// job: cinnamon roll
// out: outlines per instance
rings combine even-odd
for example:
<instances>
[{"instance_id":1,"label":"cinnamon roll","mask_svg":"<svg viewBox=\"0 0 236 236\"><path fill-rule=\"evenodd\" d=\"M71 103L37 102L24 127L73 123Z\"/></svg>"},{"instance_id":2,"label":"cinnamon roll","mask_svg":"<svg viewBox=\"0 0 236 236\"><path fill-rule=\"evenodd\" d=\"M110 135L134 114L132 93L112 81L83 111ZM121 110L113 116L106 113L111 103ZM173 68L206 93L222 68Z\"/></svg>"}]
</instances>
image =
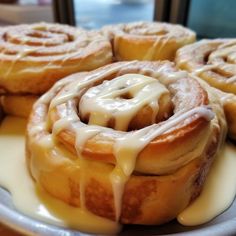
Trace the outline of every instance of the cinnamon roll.
<instances>
[{"instance_id":1,"label":"cinnamon roll","mask_svg":"<svg viewBox=\"0 0 236 236\"><path fill-rule=\"evenodd\" d=\"M229 136L236 140L236 39L215 39L213 40L202 40L191 45L188 45L178 50L176 57L176 63L179 68L186 70L193 73L205 81L218 90L216 92L221 100L224 106L225 112L229 127Z\"/></svg>"},{"instance_id":2,"label":"cinnamon roll","mask_svg":"<svg viewBox=\"0 0 236 236\"><path fill-rule=\"evenodd\" d=\"M224 113L215 95L207 91L195 80L189 77L187 72L179 71L169 62L131 62L119 62L88 72L74 74L56 83L51 90L41 97L35 104L28 123L26 149L28 166L31 174L37 183L53 196L69 204L105 218L126 224L161 224L173 219L192 201L198 196L215 155L224 137L225 129Z\"/></svg>"},{"instance_id":3,"label":"cinnamon roll","mask_svg":"<svg viewBox=\"0 0 236 236\"><path fill-rule=\"evenodd\" d=\"M167 23L155 22L133 22L135 23L122 24L106 26L102 29L102 33L108 37L112 43L113 47L114 56L118 61L131 60L173 60L175 56L177 49L187 44L194 42L196 37L194 32L180 25L176 25Z\"/></svg>"},{"instance_id":4,"label":"cinnamon roll","mask_svg":"<svg viewBox=\"0 0 236 236\"><path fill-rule=\"evenodd\" d=\"M36 23L38 24L9 26L0 28L0 88L6 92L16 94L41 94L48 90L56 81L70 74L81 71L88 71L102 66L111 62L112 56L111 47L109 41L100 35L77 28L64 25L44 23Z\"/></svg>"}]
</instances>

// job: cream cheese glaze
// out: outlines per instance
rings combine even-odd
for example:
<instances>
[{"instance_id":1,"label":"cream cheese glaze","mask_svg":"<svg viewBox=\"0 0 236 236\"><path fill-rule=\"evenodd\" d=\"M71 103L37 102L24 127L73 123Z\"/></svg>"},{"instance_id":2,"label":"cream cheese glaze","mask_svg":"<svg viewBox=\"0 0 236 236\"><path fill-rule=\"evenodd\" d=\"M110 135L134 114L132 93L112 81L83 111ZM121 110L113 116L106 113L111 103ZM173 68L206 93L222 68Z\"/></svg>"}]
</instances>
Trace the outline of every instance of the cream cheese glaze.
<instances>
[{"instance_id":1,"label":"cream cheese glaze","mask_svg":"<svg viewBox=\"0 0 236 236\"><path fill-rule=\"evenodd\" d=\"M184 225L190 226L202 224L211 220L230 206L234 199L236 194L236 174L235 170L236 162L236 147L232 144L226 143L218 154L213 164L212 168L206 181L203 188L201 195L188 207L180 214L177 218L180 223Z\"/></svg>"},{"instance_id":2,"label":"cream cheese glaze","mask_svg":"<svg viewBox=\"0 0 236 236\"><path fill-rule=\"evenodd\" d=\"M143 57L142 61L143 60L152 60L154 58L155 54L163 53L162 52L162 50L166 48L165 47L172 38L172 41L174 37L172 36L167 36L166 38L162 38L162 39L157 37L153 44L147 51Z\"/></svg>"},{"instance_id":3,"label":"cream cheese glaze","mask_svg":"<svg viewBox=\"0 0 236 236\"><path fill-rule=\"evenodd\" d=\"M178 66L183 69L186 69L196 75L198 75L209 82L213 87L217 87L224 91L229 92L234 91L226 88L228 87L222 86L225 84L235 86L236 78L235 74L236 52L235 54L236 46L236 39L214 39L212 40L202 40L190 46L184 47L178 51L176 61ZM214 76L210 75L213 74Z\"/></svg>"},{"instance_id":4,"label":"cream cheese glaze","mask_svg":"<svg viewBox=\"0 0 236 236\"><path fill-rule=\"evenodd\" d=\"M195 41L195 33L190 30L183 27L179 25L173 25L165 23L152 22L132 22L134 23L111 25L106 26L100 31L109 38L113 45L114 50L114 56L119 60L127 61L135 59L142 60L173 60L176 50L182 46L190 43Z\"/></svg>"},{"instance_id":5,"label":"cream cheese glaze","mask_svg":"<svg viewBox=\"0 0 236 236\"><path fill-rule=\"evenodd\" d=\"M111 174L111 180L113 188L114 193L116 213L116 216L117 222L120 216L122 199L125 184L135 169L136 159L138 157L138 153L151 141L156 137L164 133L188 117L195 113L200 116L202 116L206 119L209 120L213 118L213 113L209 110L203 107L197 107L197 108L173 118L172 117L172 121L156 129L151 126L147 127L144 129L130 133L121 138L116 142L114 151L117 163L114 169ZM198 155L191 153L192 154L190 158L187 158L187 162L189 162ZM168 161L168 166L166 170L164 165L161 169L167 172L171 165ZM200 144L200 152L202 147ZM176 162L174 167L176 169ZM207 133L205 137L208 137ZM181 164L183 164L183 160Z\"/></svg>"},{"instance_id":6,"label":"cream cheese glaze","mask_svg":"<svg viewBox=\"0 0 236 236\"><path fill-rule=\"evenodd\" d=\"M116 223L94 215L83 209L72 207L52 197L34 183L28 172L25 160L24 141L24 136L26 124L26 120L13 117L6 117L1 126L0 131L0 150L1 154L0 159L0 186L6 188L12 195L13 202L17 210L35 219L48 223L65 227L71 227L86 232L106 234L111 234L120 231L120 225Z\"/></svg>"},{"instance_id":7,"label":"cream cheese glaze","mask_svg":"<svg viewBox=\"0 0 236 236\"><path fill-rule=\"evenodd\" d=\"M211 142L218 146L218 134L223 135L223 122L219 121L219 117L214 115L215 109L213 113L211 108L206 105L208 104L205 92L200 93L198 84L195 88L199 93L202 100L191 100L188 106L184 106L185 99L180 99L181 95L187 98L192 98L192 84L186 80L186 84L179 81L186 73L174 70L168 63L155 69L151 67L136 69L138 62L134 61L125 63L118 63L90 73L79 74L75 76L68 77L58 83L35 104L35 114L39 114L38 108L43 108L42 116L37 121L29 124L27 132L27 143L29 152L28 159L29 167L33 177L40 182L41 173L46 173L45 182L51 173L55 172L55 164L59 171L61 166L70 169L74 168L71 179L78 185L79 197L74 197L74 191L67 185L68 175L65 173L65 187L69 189L62 199L81 208L87 208L96 213L96 208L90 206L88 201L92 201L88 195L87 186L91 177L86 174L89 165L87 161L95 159L89 159L84 150L89 141L104 136L112 139L111 152L114 160L107 171L106 179L111 197L111 208L107 212L112 214L109 218L117 221L126 222L121 220L122 216L123 199L125 195L125 188L135 171L147 175L169 175L203 155ZM170 141L175 139L171 132L178 128L192 125L192 121L201 121L204 125L204 129L198 129L198 138L195 142L187 146L188 150L180 150L176 156L171 155L156 162L150 167L144 164L145 171L137 164L139 155L154 139L166 135ZM173 99L169 102L179 104L174 107L173 114L167 116L165 121L158 122L151 116L152 123L144 128L128 130L128 125L143 106L149 105L155 117L159 112L160 98L170 93ZM65 144L59 138L64 131L73 134L71 143L67 143L73 148L71 158L61 153L57 143ZM116 128L112 130L108 124L112 117ZM64 110L60 108L65 106L72 107L72 109ZM49 191L54 188L53 185L44 188ZM81 116L88 117L86 123ZM190 201L186 203L178 212L179 213ZM57 196L56 192L50 194ZM148 73L143 74L143 70ZM216 106L220 108L218 102ZM103 138L102 142L106 144Z\"/></svg>"},{"instance_id":8,"label":"cream cheese glaze","mask_svg":"<svg viewBox=\"0 0 236 236\"><path fill-rule=\"evenodd\" d=\"M114 144L111 149L115 160L114 165L105 165L103 171L107 173L106 179L110 183L111 194L113 198L111 211L113 216L109 218L119 223L121 218L122 200L127 181L132 177L133 172L137 170L141 172L136 166L139 153L155 139L162 135L167 134L169 139L174 139L171 132L177 127L185 127L195 121L202 121L204 125L204 131L194 145L190 145L191 149L184 152L179 152L177 157L169 155L162 161L156 163L154 169L150 168L144 171L144 174L167 175L172 173L199 157L207 150L210 143L218 146L216 138L223 138L224 124L223 113L218 102L209 105L213 107L207 106L208 102L202 91L202 99L195 103L188 102L188 107L181 105L180 94L176 95L170 102L167 98L167 103L180 100L179 105L175 107L172 115L162 122L157 122L155 117L161 108L159 104L161 99L174 91L180 86L183 96L192 95L190 85L178 85L179 77L184 73L167 73L166 79L162 70L168 70L168 64L149 74L155 73L154 78L140 74L124 74L120 69L124 66L133 66L138 62L118 63L107 70L98 70L93 73L87 73L79 74L81 80L73 80L72 76L58 83L35 104L36 113L41 115L37 121L28 125L27 136L27 150L28 164L32 175L37 181L42 177L42 173L49 174L46 180L55 174L55 170L60 173L56 178L56 182L63 179L60 171L65 171L59 168L72 169L77 186L76 194L80 194L67 203L76 205L81 214L91 215L86 209L88 205L85 201L87 182L90 178L89 173L93 170L99 170L98 166L104 164L84 158L82 150L87 142L99 135L104 135L114 138ZM128 122L147 104L153 111L151 118L151 124L144 128L128 131ZM74 134L74 152L68 152L60 143L58 136L63 130L68 130ZM74 110L62 111L54 122L50 115L66 104L74 104ZM80 121L77 110L85 117L89 115L88 124ZM106 127L111 117L114 121L116 130ZM59 186L58 191L71 191L71 187L66 184L62 190ZM114 231L118 229L118 224L109 221ZM94 112L102 113L99 120ZM66 174L64 181L71 181ZM36 109L46 109L41 113ZM57 183L53 181L52 185L53 189ZM209 94L210 101L214 101ZM95 208L88 208L91 212ZM187 204L178 211L179 213ZM117 75L110 81L113 75ZM91 105L95 108L90 110ZM215 134L220 133L220 137Z\"/></svg>"},{"instance_id":9,"label":"cream cheese glaze","mask_svg":"<svg viewBox=\"0 0 236 236\"><path fill-rule=\"evenodd\" d=\"M158 102L160 97L165 94L169 93L166 87L160 83L155 79L151 77L146 76L137 74L128 74L117 77L110 81L104 81L101 85L94 87L90 88L83 96L80 101L79 107L81 112L80 111L80 116L85 116L89 113L89 118L88 125L95 125L106 126L111 118L115 118L115 130L121 130L126 131L132 119L140 109L146 105L152 105L154 112L152 119L152 123L155 123L156 117L157 112L158 114ZM127 99L122 99L122 96L126 96Z\"/></svg>"},{"instance_id":10,"label":"cream cheese glaze","mask_svg":"<svg viewBox=\"0 0 236 236\"><path fill-rule=\"evenodd\" d=\"M3 28L0 31L0 39L1 43L0 50L0 64L4 69L0 70L0 79L1 86L6 92L17 94L42 94L48 90L56 81L70 74L80 71L88 71L112 62L112 53L109 41L100 35L93 32L89 32L79 28L75 28L63 25L55 24L49 24L41 22L36 24L25 24ZM107 60L104 64L103 61ZM96 65L97 63L102 65ZM96 58L101 56L101 58Z\"/></svg>"},{"instance_id":11,"label":"cream cheese glaze","mask_svg":"<svg viewBox=\"0 0 236 236\"><path fill-rule=\"evenodd\" d=\"M35 185L28 173L26 166L24 154L24 136L26 120L12 117L6 117L1 126L0 131L0 150L1 154L0 159L0 185L8 190L12 195L14 204L18 210L27 215L34 218L51 224L75 228L82 231L101 233L116 233L121 227L115 223L92 214L80 209L71 207L45 193L42 189ZM195 225L205 223L213 218L229 207L235 197L236 189L236 178L234 168L236 161L236 148L231 144L226 143L221 151L218 155L207 180L203 191L199 198L178 216L179 223L186 225ZM8 148L14 145L14 149ZM10 173L17 173L17 175L9 174Z\"/></svg>"},{"instance_id":12,"label":"cream cheese glaze","mask_svg":"<svg viewBox=\"0 0 236 236\"><path fill-rule=\"evenodd\" d=\"M67 128L73 131L76 135L76 141L75 146L78 155L84 164L85 161L80 152L87 140L94 137L105 130L109 133L109 128L98 126L99 125L106 126L112 114L114 116L115 124L115 128L126 131L130 121L139 110L142 107L146 104L153 104L153 102L158 101L162 95L168 93L166 87L153 78L142 75L134 74L125 74L110 81L106 81L102 84L85 92L80 101L79 109L85 113L90 113L90 118L88 126L78 121L79 118L71 116L64 118L58 120L52 130L52 136ZM184 113L180 112L173 115L167 122L160 126L154 124L140 130L130 132L118 139L114 147L114 153L116 160L116 166L112 172L110 178L113 189L116 218L119 221L121 210L122 197L125 185L131 174L133 173L138 155L142 149L155 138L169 131L182 122L190 123L189 117L201 117L208 121L214 119L214 113L208 108L204 106L198 106ZM80 83L76 82L72 82L68 87L65 87L65 93L60 93L52 99L49 110L80 94L86 86L90 86L99 81L110 74L114 73L116 68L104 72L97 77L96 74L88 79L81 80ZM179 159L172 162L167 161L159 166L155 166L159 174L169 173L199 156L205 146L205 142L209 137L211 127L209 127L205 137L195 150L187 155L183 155ZM55 155L53 140L52 140L50 134L40 140L42 148L34 147L34 141L30 144L32 149L37 157L32 159L40 160L41 153L46 151L51 156ZM123 99L116 99L128 91L132 95L132 99L125 100L125 105ZM39 100L47 103L51 96L46 95ZM51 93L53 97L53 90L57 90L60 84L54 87ZM155 113L158 113L158 106L153 106ZM82 187L85 184L82 177L80 183ZM33 176L37 178L37 173L33 171ZM83 188L81 188L81 196L84 196ZM116 104L120 108L116 110ZM110 101L115 105L111 106ZM34 132L35 126L31 132ZM133 64L133 61L128 64ZM37 166L41 165L38 162Z\"/></svg>"}]
</instances>

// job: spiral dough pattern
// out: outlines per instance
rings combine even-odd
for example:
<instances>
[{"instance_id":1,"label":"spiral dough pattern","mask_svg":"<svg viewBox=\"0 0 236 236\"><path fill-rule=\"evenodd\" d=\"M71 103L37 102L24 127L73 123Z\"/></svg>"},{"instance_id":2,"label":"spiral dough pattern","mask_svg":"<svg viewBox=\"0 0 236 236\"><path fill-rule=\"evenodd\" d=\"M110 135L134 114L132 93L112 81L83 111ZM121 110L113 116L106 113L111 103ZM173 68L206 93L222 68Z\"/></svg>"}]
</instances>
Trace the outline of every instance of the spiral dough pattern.
<instances>
[{"instance_id":1,"label":"spiral dough pattern","mask_svg":"<svg viewBox=\"0 0 236 236\"><path fill-rule=\"evenodd\" d=\"M155 22L132 22L134 23L121 24L106 26L100 31L109 38L113 46L113 50L115 59L119 61L132 60L147 60L151 61L160 60L174 60L175 54L178 49L187 44L193 43L196 37L194 32L180 25L171 24L167 23Z\"/></svg>"},{"instance_id":2,"label":"spiral dough pattern","mask_svg":"<svg viewBox=\"0 0 236 236\"><path fill-rule=\"evenodd\" d=\"M52 195L70 204L103 217L123 223L142 224L160 224L175 218L200 192L206 176L218 148L224 137L225 128L224 115L220 105L215 96L201 87L199 83L185 72L176 70L171 62L143 62L131 61L111 64L90 72L86 72L75 74L64 79L55 84L52 89L39 99L34 106L27 129L27 142L26 146L28 166L34 179L40 184Z\"/></svg>"},{"instance_id":3,"label":"spiral dough pattern","mask_svg":"<svg viewBox=\"0 0 236 236\"><path fill-rule=\"evenodd\" d=\"M80 71L86 71L94 69L104 65L110 63L112 58L111 47L109 41L94 33L85 31L85 30L64 25L41 23L38 24L3 27L0 30L0 87L5 93L24 94L41 94L46 91L58 80L70 74Z\"/></svg>"},{"instance_id":4,"label":"spiral dough pattern","mask_svg":"<svg viewBox=\"0 0 236 236\"><path fill-rule=\"evenodd\" d=\"M202 40L198 42L191 45L186 46L178 50L176 57L176 63L179 68L186 70L190 72L209 83L213 87L217 89L216 92L224 107L225 112L229 127L229 136L234 139L236 139L236 39L216 39L212 40Z\"/></svg>"}]
</instances>

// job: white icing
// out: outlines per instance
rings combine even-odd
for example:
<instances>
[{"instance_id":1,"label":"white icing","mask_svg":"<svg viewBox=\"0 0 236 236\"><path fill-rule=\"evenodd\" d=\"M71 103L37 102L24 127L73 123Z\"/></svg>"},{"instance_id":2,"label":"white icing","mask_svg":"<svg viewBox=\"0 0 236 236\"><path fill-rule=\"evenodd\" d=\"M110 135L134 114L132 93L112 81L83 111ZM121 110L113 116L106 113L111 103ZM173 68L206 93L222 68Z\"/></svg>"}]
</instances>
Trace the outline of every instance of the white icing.
<instances>
[{"instance_id":1,"label":"white icing","mask_svg":"<svg viewBox=\"0 0 236 236\"><path fill-rule=\"evenodd\" d=\"M228 102L232 102L232 101L236 102L236 97L235 95L231 93L227 93L217 90L217 92L220 96L219 97L221 101L223 104L224 105L228 103Z\"/></svg>"},{"instance_id":2,"label":"white icing","mask_svg":"<svg viewBox=\"0 0 236 236\"><path fill-rule=\"evenodd\" d=\"M6 79L14 68L15 64L22 59L32 53L38 50L39 49L34 47L30 47L23 45L28 41L22 40L20 45L22 45L22 49L15 55L14 56L14 61L13 59L10 65L7 69L4 75L4 76ZM7 51L7 48L6 49Z\"/></svg>"},{"instance_id":3,"label":"white icing","mask_svg":"<svg viewBox=\"0 0 236 236\"><path fill-rule=\"evenodd\" d=\"M26 169L26 165L24 155L24 134L26 121L19 118L7 117L2 124L0 131L0 151L2 155L0 157L0 185L8 189L12 194L14 205L22 212L36 219L52 224L67 227L73 227L83 231L98 233L113 233L120 229L115 224L105 219L93 215L83 210L69 206L45 193L41 188L36 187ZM206 184L200 197L182 213L177 217L180 223L186 225L193 225L205 223L219 214L229 207L234 198L236 191L236 178L234 168L236 162L235 155L236 151L235 146L227 144L218 156L208 177ZM8 173L17 173L17 175L13 175ZM14 149L9 148L9 146L14 146ZM119 177L119 174L114 175Z\"/></svg>"},{"instance_id":4,"label":"white icing","mask_svg":"<svg viewBox=\"0 0 236 236\"><path fill-rule=\"evenodd\" d=\"M122 68L123 65L121 64L106 70L97 72L87 76L85 80L81 79L79 82L77 81L70 83L70 84L67 88L67 89L64 93L60 94L53 99L52 100L50 104L50 109L51 109L56 106L65 102L70 99L72 99L76 97L78 92L84 88L97 82L102 81L103 78L108 77L113 73L117 72L118 70ZM133 62L129 62L126 66L128 66L136 62L134 62L133 60Z\"/></svg>"},{"instance_id":5,"label":"white icing","mask_svg":"<svg viewBox=\"0 0 236 236\"><path fill-rule=\"evenodd\" d=\"M160 54L161 56L162 51L171 39L173 39L173 36L168 36L166 37L157 37L154 43L153 44L147 51L143 57L142 61L143 60L148 60L150 61L155 59L155 55L159 55ZM158 59L158 56L157 57Z\"/></svg>"},{"instance_id":6,"label":"white icing","mask_svg":"<svg viewBox=\"0 0 236 236\"><path fill-rule=\"evenodd\" d=\"M204 72L209 71L213 69L215 69L221 64L206 64L208 65L201 66L201 67L196 69L193 74L198 75Z\"/></svg>"},{"instance_id":7,"label":"white icing","mask_svg":"<svg viewBox=\"0 0 236 236\"><path fill-rule=\"evenodd\" d=\"M121 130L126 131L133 117L146 105L151 105L154 110L154 114L152 120L155 121L155 116L158 112L158 101L161 96L165 94L169 93L167 89L155 79L143 75L133 74L127 74L116 78L110 81L106 81L101 85L90 89L85 93L81 99L79 106L80 115L85 116L89 113L89 125L95 124L102 126L106 126L111 118L114 118L115 122L115 130ZM128 93L130 97L129 99L123 99L122 96Z\"/></svg>"},{"instance_id":8,"label":"white icing","mask_svg":"<svg viewBox=\"0 0 236 236\"><path fill-rule=\"evenodd\" d=\"M111 174L111 179L114 192L115 203L116 209L116 219L118 220L120 216L121 210L121 205L124 188L125 184L134 170L137 158L140 151L149 143L155 138L163 134L177 125L177 124L194 115L202 117L207 120L211 120L214 116L213 112L205 107L197 107L185 113L178 115L178 114L169 119L169 121L158 127L155 125L147 127L137 131L128 133L124 136L122 138L118 138L115 144L114 151L115 156L117 161L116 166ZM188 162L195 158L200 154L197 152L198 155L190 155Z\"/></svg>"},{"instance_id":9,"label":"white icing","mask_svg":"<svg viewBox=\"0 0 236 236\"><path fill-rule=\"evenodd\" d=\"M39 140L32 138L32 142L30 147L35 155L32 155L32 166L36 166L40 169L44 166L50 167L50 163L42 164L41 156L45 156L45 160L58 157L63 163L70 160L65 158L56 150L57 138L57 134L61 131L68 129L75 135L75 148L77 152L77 160L80 164L81 169L80 188L80 197L82 209L86 210L84 195L84 186L86 179L86 170L88 170L88 163L81 154L88 140L94 138L98 135L109 135L112 130L100 125L106 125L111 117L115 119L117 129L126 130L129 123L140 108L148 104L154 109L153 121L158 111L158 101L163 94L167 94L168 92L164 85L169 85L181 77L185 76L186 72L178 72L171 74L165 81L164 74L168 74L168 69L163 68L156 72L155 76L160 82L153 78L146 76L134 74L128 74L120 76L110 81L103 81L107 78L112 75L117 73L122 67L131 65L137 62L130 62L125 64L120 64L108 70L99 70L93 74L87 73L85 77L78 81L74 81L70 79L65 80L55 85L50 92L45 95L38 101L37 105L41 103L50 104L49 109L57 109L57 106L67 102L71 99L78 98L80 102L78 111L86 116L90 112L89 126L82 123L77 116L73 116L69 114L64 114L52 127L52 139ZM184 154L175 160L163 163L157 168L159 172L156 174L167 174L186 164L201 154L216 122L210 122L214 118L214 114L210 108L205 106L200 106L189 110L177 112L169 119L159 124L154 124L142 129L126 133L119 131L111 138L115 140L113 153L116 159L116 163L114 168L110 175L110 180L112 184L116 217L116 221L119 221L122 208L122 201L125 184L134 170L136 165L136 160L140 152L153 140L161 135L171 131L177 126L181 124L185 125L200 117L209 122L209 126L206 129L205 135L188 154ZM129 93L132 97L122 99L122 95ZM95 83L100 85L90 89ZM33 171L33 174L36 178L38 174ZM39 123L39 131L43 126ZM189 92L183 87L184 92ZM126 99L129 103L123 103ZM57 93L62 87L62 91ZM44 119L43 123L48 122Z\"/></svg>"},{"instance_id":10,"label":"white icing","mask_svg":"<svg viewBox=\"0 0 236 236\"><path fill-rule=\"evenodd\" d=\"M71 119L62 119L56 122L55 127L53 127L53 135L69 127L74 131L76 137L75 146L79 157L86 142L91 138L102 132L109 132L108 128L102 127L96 125L106 125L112 114L117 122L116 127L117 128L126 130L130 121L140 108L147 104L152 104L151 106L157 110L154 113L158 112L158 100L162 94L168 93L167 89L155 79L146 76L133 74L129 74L115 78L111 81L106 81L101 85L87 91L82 97L79 107L82 113L89 113L93 117L89 120L90 125L86 126L76 120L73 125L69 124ZM152 140L162 134L172 129L181 122L187 123L191 121L189 117L202 117L208 121L212 119L214 115L212 111L206 107L197 107L184 113L177 113L161 125L155 124L137 131L127 133L126 135L118 136L114 148L114 153L117 163L110 177L113 189L116 212L116 219L118 222L121 212L121 201L125 184L134 170L138 154ZM73 82L64 88L64 93L61 93L55 97L53 95L61 85L56 86L52 89L52 94L40 99L44 102L48 102L51 98L50 110L51 109L64 102L77 96L82 89L95 83L100 82L105 78L118 70L123 65L120 65L109 70L96 73L88 76L78 82ZM198 149L194 150L189 157L185 155L179 161L178 165L185 164L199 155L204 147L204 143L205 139L203 139ZM134 99L126 99L130 102L126 104L115 99L128 91ZM166 163L169 167L161 166L162 172L168 171L173 166ZM183 73L178 73L169 80L174 80L178 77L183 75ZM113 102L118 103L118 106L113 105ZM87 99L82 99L84 95ZM206 139L209 137L206 133ZM83 186L80 190L83 191ZM132 62L127 64L129 66Z\"/></svg>"},{"instance_id":11,"label":"white icing","mask_svg":"<svg viewBox=\"0 0 236 236\"><path fill-rule=\"evenodd\" d=\"M101 128L97 126L91 126L88 128L85 126L78 126L77 124L75 129L76 131L76 142L75 146L77 151L77 153L81 153L83 149L84 146L89 139L95 136L101 132Z\"/></svg>"},{"instance_id":12,"label":"white icing","mask_svg":"<svg viewBox=\"0 0 236 236\"><path fill-rule=\"evenodd\" d=\"M236 45L234 45L229 42L230 43L221 44L220 47L216 48L218 49L214 51L209 55L209 61L212 62L217 62L219 61L224 62L224 59L230 56L231 56L231 59L235 60L235 54L233 54L234 50L236 49ZM236 41L235 42L236 44Z\"/></svg>"},{"instance_id":13,"label":"white icing","mask_svg":"<svg viewBox=\"0 0 236 236\"><path fill-rule=\"evenodd\" d=\"M226 82L227 83L235 83L236 81L236 75L234 76L233 76L227 79Z\"/></svg>"},{"instance_id":14,"label":"white icing","mask_svg":"<svg viewBox=\"0 0 236 236\"><path fill-rule=\"evenodd\" d=\"M177 219L181 224L190 226L202 224L207 222L211 220L224 211L230 206L234 199L236 194L236 173L235 169L236 163L236 147L231 144L225 144L223 148L216 158L211 169L203 188L201 195L188 207L180 214Z\"/></svg>"},{"instance_id":15,"label":"white icing","mask_svg":"<svg viewBox=\"0 0 236 236\"><path fill-rule=\"evenodd\" d=\"M52 197L38 186L36 186L28 172L25 160L25 152L24 137L26 122L26 120L12 117L6 117L1 126L0 131L0 150L1 154L0 159L0 185L10 191L12 195L13 202L17 209L23 213L35 219L51 224L61 226L61 227L72 228L87 232L105 234L112 234L116 233L120 230L120 226L114 222L108 220L94 215L83 209L72 207Z\"/></svg>"},{"instance_id":16,"label":"white icing","mask_svg":"<svg viewBox=\"0 0 236 236\"><path fill-rule=\"evenodd\" d=\"M194 69L194 74L197 75L201 74L203 72L210 71L214 69L218 70L220 74L231 75L231 77L227 78L227 75L225 81L228 84L232 84L236 82L236 78L235 74L236 72L235 68L236 58L236 52L235 54L236 44L235 46L236 41L232 40L233 41L229 40L224 43L223 42L213 51L209 55L207 64L200 67ZM183 60L179 63L187 63L189 62Z\"/></svg>"}]
</instances>

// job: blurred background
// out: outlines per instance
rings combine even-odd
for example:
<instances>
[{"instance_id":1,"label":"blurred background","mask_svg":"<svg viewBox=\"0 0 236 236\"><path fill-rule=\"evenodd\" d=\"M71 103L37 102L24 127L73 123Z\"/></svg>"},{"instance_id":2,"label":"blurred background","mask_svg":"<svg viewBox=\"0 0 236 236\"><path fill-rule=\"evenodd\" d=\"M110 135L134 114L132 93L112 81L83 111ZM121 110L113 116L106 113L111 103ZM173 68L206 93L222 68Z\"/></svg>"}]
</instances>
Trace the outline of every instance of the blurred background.
<instances>
[{"instance_id":1,"label":"blurred background","mask_svg":"<svg viewBox=\"0 0 236 236\"><path fill-rule=\"evenodd\" d=\"M87 29L91 29L98 28L106 24L112 24L120 22L141 21L139 20L154 21L162 21L182 24L196 31L199 38L232 37L236 37L236 13L235 15L236 4L235 0L149 0L0 0L0 26L13 24L39 22L40 21L64 23L83 27Z\"/></svg>"}]
</instances>

